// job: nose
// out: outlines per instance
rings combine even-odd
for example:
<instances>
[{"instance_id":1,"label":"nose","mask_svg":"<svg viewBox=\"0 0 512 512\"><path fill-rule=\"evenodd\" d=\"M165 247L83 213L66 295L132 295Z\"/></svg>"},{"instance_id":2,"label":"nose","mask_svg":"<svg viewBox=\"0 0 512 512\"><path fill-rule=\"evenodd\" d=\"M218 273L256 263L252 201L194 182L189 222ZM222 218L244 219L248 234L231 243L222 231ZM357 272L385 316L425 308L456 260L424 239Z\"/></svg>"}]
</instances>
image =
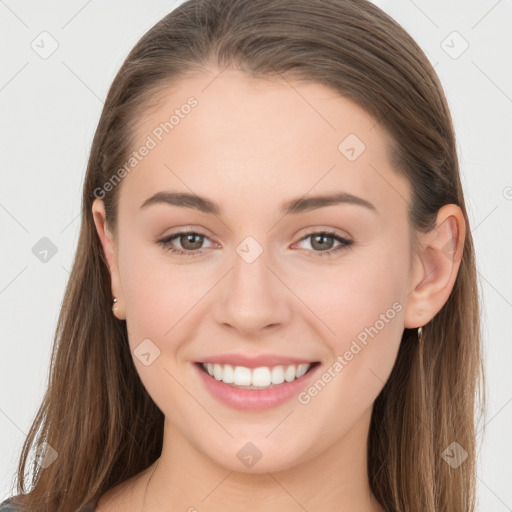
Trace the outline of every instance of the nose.
<instances>
[{"instance_id":1,"label":"nose","mask_svg":"<svg viewBox=\"0 0 512 512\"><path fill-rule=\"evenodd\" d=\"M214 316L219 325L235 330L245 337L255 337L271 329L277 329L287 324L290 320L292 313L292 304L293 294L286 285L276 266L271 263L264 252L251 262L236 254L233 260L233 267L220 284L218 295L215 299L215 309Z\"/></svg>"}]
</instances>

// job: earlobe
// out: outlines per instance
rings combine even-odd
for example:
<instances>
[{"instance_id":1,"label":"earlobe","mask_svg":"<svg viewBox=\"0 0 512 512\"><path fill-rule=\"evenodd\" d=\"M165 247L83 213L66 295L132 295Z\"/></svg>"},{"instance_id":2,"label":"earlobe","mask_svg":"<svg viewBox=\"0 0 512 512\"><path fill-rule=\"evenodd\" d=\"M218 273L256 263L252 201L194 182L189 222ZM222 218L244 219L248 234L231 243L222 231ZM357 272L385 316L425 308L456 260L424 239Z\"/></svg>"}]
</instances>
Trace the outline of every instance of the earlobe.
<instances>
[{"instance_id":1,"label":"earlobe","mask_svg":"<svg viewBox=\"0 0 512 512\"><path fill-rule=\"evenodd\" d=\"M405 328L415 328L426 324L434 317L447 301L453 288L458 272L463 252L465 236L465 222L461 209L456 205L450 204L442 207L438 213L435 227L430 233L420 235L420 242L421 252L416 255L415 270L411 284L411 290L408 297L405 315Z\"/></svg>"},{"instance_id":2,"label":"earlobe","mask_svg":"<svg viewBox=\"0 0 512 512\"><path fill-rule=\"evenodd\" d=\"M92 212L95 225L103 250L111 278L111 288L113 300L116 298L115 305L115 309L112 310L115 316L120 319L124 319L122 308L123 296L119 271L117 259L115 241L106 221L106 216L104 204L101 199L95 199L92 205Z\"/></svg>"}]
</instances>

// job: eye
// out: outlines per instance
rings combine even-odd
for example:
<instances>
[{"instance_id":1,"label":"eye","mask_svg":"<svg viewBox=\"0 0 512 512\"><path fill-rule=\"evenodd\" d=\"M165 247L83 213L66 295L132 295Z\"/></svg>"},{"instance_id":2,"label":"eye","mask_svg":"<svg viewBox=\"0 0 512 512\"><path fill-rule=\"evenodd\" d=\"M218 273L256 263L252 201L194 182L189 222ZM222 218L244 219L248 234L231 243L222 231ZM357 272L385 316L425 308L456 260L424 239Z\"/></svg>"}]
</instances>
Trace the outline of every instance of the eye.
<instances>
[{"instance_id":1,"label":"eye","mask_svg":"<svg viewBox=\"0 0 512 512\"><path fill-rule=\"evenodd\" d=\"M202 252L201 247L204 239L207 239L206 235L195 231L183 231L170 235L159 240L156 241L170 252L175 254L187 256L194 256ZM176 248L172 245L172 241L176 239L178 240L183 249Z\"/></svg>"},{"instance_id":2,"label":"eye","mask_svg":"<svg viewBox=\"0 0 512 512\"><path fill-rule=\"evenodd\" d=\"M308 239L312 240L311 246L320 250L318 251L313 251L312 257L320 256L320 257L333 255L335 253L348 248L354 243L353 240L349 240L340 236L336 232L328 231L315 231L308 234L301 239L299 243ZM339 243L338 247L332 248L333 242L329 242L329 238Z\"/></svg>"},{"instance_id":3,"label":"eye","mask_svg":"<svg viewBox=\"0 0 512 512\"><path fill-rule=\"evenodd\" d=\"M157 243L164 247L168 251L174 254L186 256L195 256L204 252L202 245L205 239L210 240L206 235L196 231L182 231L157 240ZM336 233L331 231L314 231L303 237L299 242L300 243L308 239L312 239L312 246L320 250L313 249L311 257L321 256L328 256L345 249L352 245L354 242L340 236ZM176 248L173 244L174 239L178 241L182 248ZM340 244L336 247L332 248L333 243L327 240L332 239Z\"/></svg>"}]
</instances>

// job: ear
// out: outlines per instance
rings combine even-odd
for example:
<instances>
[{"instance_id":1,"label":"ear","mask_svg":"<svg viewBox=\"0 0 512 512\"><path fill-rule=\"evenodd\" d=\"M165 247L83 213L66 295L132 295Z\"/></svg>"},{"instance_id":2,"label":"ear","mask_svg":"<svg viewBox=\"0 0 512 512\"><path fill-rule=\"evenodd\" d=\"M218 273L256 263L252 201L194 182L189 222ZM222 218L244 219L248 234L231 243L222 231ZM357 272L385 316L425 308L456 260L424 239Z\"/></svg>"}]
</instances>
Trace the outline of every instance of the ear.
<instances>
[{"instance_id":1,"label":"ear","mask_svg":"<svg viewBox=\"0 0 512 512\"><path fill-rule=\"evenodd\" d=\"M452 290L458 273L463 252L466 229L463 213L457 205L451 204L442 207L438 213L435 227L430 233L420 235L420 253L414 255L414 262L409 294L405 311L405 328L419 328L428 323L439 311L447 301Z\"/></svg>"},{"instance_id":2,"label":"ear","mask_svg":"<svg viewBox=\"0 0 512 512\"><path fill-rule=\"evenodd\" d=\"M113 314L119 319L125 319L124 310L124 300L118 264L117 247L116 241L107 224L104 203L101 199L95 199L92 205L92 212L97 232L100 239L108 266L111 278L111 285L112 295L119 300L114 304L117 309Z\"/></svg>"}]
</instances>

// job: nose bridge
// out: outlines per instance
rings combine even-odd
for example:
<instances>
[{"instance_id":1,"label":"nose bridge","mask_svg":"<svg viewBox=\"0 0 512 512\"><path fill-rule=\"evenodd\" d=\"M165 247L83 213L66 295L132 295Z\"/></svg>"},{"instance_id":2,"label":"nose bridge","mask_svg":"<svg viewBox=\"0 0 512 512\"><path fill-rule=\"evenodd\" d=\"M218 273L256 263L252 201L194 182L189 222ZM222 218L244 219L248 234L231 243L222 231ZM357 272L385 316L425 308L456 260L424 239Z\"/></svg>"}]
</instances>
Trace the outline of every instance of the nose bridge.
<instances>
[{"instance_id":1,"label":"nose bridge","mask_svg":"<svg viewBox=\"0 0 512 512\"><path fill-rule=\"evenodd\" d=\"M274 261L270 250L265 248L252 236L247 236L236 248L236 253L233 258L233 267L226 280L222 289L223 297L217 304L217 319L219 323L229 324L243 332L256 331L270 325L282 324L287 321L288 309L286 291L286 286L275 276Z\"/></svg>"}]
</instances>

